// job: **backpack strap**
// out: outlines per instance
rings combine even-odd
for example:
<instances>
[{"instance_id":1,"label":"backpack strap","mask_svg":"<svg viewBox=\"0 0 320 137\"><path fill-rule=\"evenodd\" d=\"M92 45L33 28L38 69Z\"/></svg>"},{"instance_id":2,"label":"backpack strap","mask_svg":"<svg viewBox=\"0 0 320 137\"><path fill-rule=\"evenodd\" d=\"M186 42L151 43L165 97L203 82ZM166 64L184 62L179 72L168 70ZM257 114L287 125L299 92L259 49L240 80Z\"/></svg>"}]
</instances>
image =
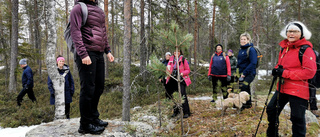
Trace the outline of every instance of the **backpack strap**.
<instances>
[{"instance_id":1,"label":"backpack strap","mask_svg":"<svg viewBox=\"0 0 320 137\"><path fill-rule=\"evenodd\" d=\"M68 74L69 70L66 70L62 76L64 77Z\"/></svg>"},{"instance_id":2,"label":"backpack strap","mask_svg":"<svg viewBox=\"0 0 320 137\"><path fill-rule=\"evenodd\" d=\"M310 47L311 48L309 45L302 45L299 50L299 60L302 66L302 60L304 53L306 50L306 49Z\"/></svg>"},{"instance_id":3,"label":"backpack strap","mask_svg":"<svg viewBox=\"0 0 320 137\"><path fill-rule=\"evenodd\" d=\"M83 16L82 21L82 25L80 26L84 26L86 22L88 15L88 9L85 3L81 2L77 2L80 4Z\"/></svg>"}]
</instances>

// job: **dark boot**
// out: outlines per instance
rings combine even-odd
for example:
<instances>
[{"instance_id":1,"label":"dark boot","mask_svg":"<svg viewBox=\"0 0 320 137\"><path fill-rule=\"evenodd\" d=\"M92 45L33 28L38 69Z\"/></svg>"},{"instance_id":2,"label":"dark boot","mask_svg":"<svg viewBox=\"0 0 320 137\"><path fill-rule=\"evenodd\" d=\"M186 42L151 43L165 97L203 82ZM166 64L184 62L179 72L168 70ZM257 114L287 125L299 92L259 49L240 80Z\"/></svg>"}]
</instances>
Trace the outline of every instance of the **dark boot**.
<instances>
[{"instance_id":1,"label":"dark boot","mask_svg":"<svg viewBox=\"0 0 320 137\"><path fill-rule=\"evenodd\" d=\"M94 125L98 126L107 127L108 126L108 122L105 122L98 118L94 120L93 123Z\"/></svg>"},{"instance_id":2,"label":"dark boot","mask_svg":"<svg viewBox=\"0 0 320 137\"><path fill-rule=\"evenodd\" d=\"M90 133L91 134L101 134L105 129L105 128L100 126L96 126L92 124L80 124L80 128L78 130L79 133L84 134Z\"/></svg>"}]
</instances>

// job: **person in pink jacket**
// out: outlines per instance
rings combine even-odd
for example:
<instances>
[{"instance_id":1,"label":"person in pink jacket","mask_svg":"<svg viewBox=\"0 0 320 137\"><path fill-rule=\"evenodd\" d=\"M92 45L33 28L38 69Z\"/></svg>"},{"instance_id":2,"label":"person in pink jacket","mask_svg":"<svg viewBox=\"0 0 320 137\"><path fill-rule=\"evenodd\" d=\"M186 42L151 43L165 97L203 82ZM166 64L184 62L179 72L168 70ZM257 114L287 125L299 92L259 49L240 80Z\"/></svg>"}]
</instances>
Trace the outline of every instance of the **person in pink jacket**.
<instances>
[{"instance_id":1,"label":"person in pink jacket","mask_svg":"<svg viewBox=\"0 0 320 137\"><path fill-rule=\"evenodd\" d=\"M183 80L180 84L181 94L184 100L184 103L182 104L183 112L183 118L188 118L191 114L188 102L186 90L186 86L189 86L191 83L191 81L189 77L190 70L188 62L183 56L183 54L181 50L178 52L174 52L174 55L170 57L170 59L167 66L167 73L171 74L173 77L177 78L178 73L178 69L177 64L179 64L179 71L181 78L179 79ZM178 91L178 85L177 81L169 76L167 76L166 79L166 81L168 93L170 93L169 98L172 99L172 96L173 92ZM177 116L180 112L179 113L179 109L175 104L174 108L174 112L172 116L173 117ZM177 62L176 57L179 57Z\"/></svg>"}]
</instances>

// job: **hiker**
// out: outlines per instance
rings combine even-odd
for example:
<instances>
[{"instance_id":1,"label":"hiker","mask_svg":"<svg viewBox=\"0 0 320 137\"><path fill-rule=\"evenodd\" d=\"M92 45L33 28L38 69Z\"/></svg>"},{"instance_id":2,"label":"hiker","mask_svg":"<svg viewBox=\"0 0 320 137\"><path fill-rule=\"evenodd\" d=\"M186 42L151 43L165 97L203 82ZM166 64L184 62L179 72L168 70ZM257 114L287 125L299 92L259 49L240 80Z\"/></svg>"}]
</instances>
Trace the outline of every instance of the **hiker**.
<instances>
[{"instance_id":1,"label":"hiker","mask_svg":"<svg viewBox=\"0 0 320 137\"><path fill-rule=\"evenodd\" d=\"M73 78L70 72L69 67L68 65L64 64L65 63L65 59L60 55L56 58L57 63L57 67L59 74L63 76L65 80L64 88L65 102L65 114L67 119L70 119L70 104L72 101L72 97L74 93L74 83ZM49 92L50 90L50 104L53 105L55 104L55 91L52 80L51 80L49 76L48 77L48 83L47 81Z\"/></svg>"},{"instance_id":2,"label":"hiker","mask_svg":"<svg viewBox=\"0 0 320 137\"><path fill-rule=\"evenodd\" d=\"M80 126L77 132L85 134L87 133L96 134L101 134L104 130L108 123L103 121L99 118L98 106L100 97L104 90L105 72L105 62L103 54L106 53L109 61L113 63L114 58L111 52L107 36L105 24L105 16L104 12L98 5L98 0L77 0L78 3L80 1L86 4L88 12L87 21L83 26L82 23L82 13L80 4L75 5L70 14L70 30L71 36L75 46L76 52L75 51L76 56L75 61L77 65L79 73L81 87L79 105L80 103Z\"/></svg>"},{"instance_id":3,"label":"hiker","mask_svg":"<svg viewBox=\"0 0 320 137\"><path fill-rule=\"evenodd\" d=\"M172 93L169 93L168 87L165 81L166 81L165 76L160 76L159 78L159 82L163 83L164 87L165 87L166 93L165 94L167 99L170 99L170 95L172 95ZM168 63L170 58L171 54L170 52L166 52L165 55L165 60L162 61L162 62L166 67Z\"/></svg>"},{"instance_id":4,"label":"hiker","mask_svg":"<svg viewBox=\"0 0 320 137\"><path fill-rule=\"evenodd\" d=\"M17 97L17 105L20 106L21 106L21 102L23 101L23 98L27 93L30 100L31 98L32 102L36 102L36 97L35 97L33 89L34 85L32 69L27 65L27 59L21 59L19 62L20 68L24 69L22 76L22 85L23 89L22 89Z\"/></svg>"},{"instance_id":5,"label":"hiker","mask_svg":"<svg viewBox=\"0 0 320 137\"><path fill-rule=\"evenodd\" d=\"M257 57L257 53L254 48L250 48L254 46L250 41L251 41L251 37L249 33L246 32L240 35L240 49L238 53L238 61L237 68L239 68L239 73L241 74L239 78L240 85L240 89L241 91L245 91L250 95L250 99L242 106L241 110L252 107L251 94L250 83L254 80L256 73ZM247 50L249 47L250 49L249 50L249 55L247 54Z\"/></svg>"},{"instance_id":6,"label":"hiker","mask_svg":"<svg viewBox=\"0 0 320 137\"><path fill-rule=\"evenodd\" d=\"M186 91L186 86L188 86L192 83L191 82L189 75L190 71L189 65L187 61L183 56L182 50L177 51L179 52L174 52L174 55L170 57L169 62L167 66L167 70L169 74L170 74L175 78L177 79L178 74L177 73L177 61L179 64L180 80L184 79L182 80L184 81L180 82L181 96L183 97L184 101L183 105L182 103L183 113L183 118L188 118L191 114ZM166 79L167 89L169 94L169 98L171 99L173 98L172 96L175 91L179 92L178 89L178 82L174 79L169 76L167 76ZM174 112L172 116L170 117L174 117L176 116L180 113L179 109L176 104L174 107ZM176 59L178 56L178 61Z\"/></svg>"},{"instance_id":7,"label":"hiker","mask_svg":"<svg viewBox=\"0 0 320 137\"><path fill-rule=\"evenodd\" d=\"M277 89L270 101L267 107L267 113L269 124L268 123L267 135L268 137L278 136L278 130L279 116L281 112L285 105L289 102L291 110L290 119L292 123L292 131L293 137L300 137L306 135L306 129L305 112L308 106L309 94L309 85L308 80L312 78L315 75L317 67L316 64L316 57L313 50L313 46L311 42L307 41L311 37L311 33L303 23L296 21L287 24L283 29L279 35L287 39L282 40L279 44L282 50L279 52L278 63L272 71L272 76L281 78L280 86L280 90L277 84ZM312 48L306 48L304 53L302 57L301 63L299 57L300 48L304 45L308 45Z\"/></svg>"},{"instance_id":8,"label":"hiker","mask_svg":"<svg viewBox=\"0 0 320 137\"><path fill-rule=\"evenodd\" d=\"M210 62L208 73L208 80L212 82L213 94L213 100L210 102L215 102L215 101L217 98L217 94L220 88L223 94L223 98L226 99L228 96L227 88L228 82L229 81L231 80L231 68L229 58L223 51L223 47L221 44L217 44L215 47L215 51L211 57ZM218 83L219 80L221 84L221 87L217 87Z\"/></svg>"},{"instance_id":9,"label":"hiker","mask_svg":"<svg viewBox=\"0 0 320 137\"><path fill-rule=\"evenodd\" d=\"M228 85L230 85L230 83L233 83L237 81L236 73L237 65L237 59L234 55L233 50L229 49L227 53L228 56L230 61L231 71L231 80L230 80ZM232 91L233 93L233 88Z\"/></svg>"}]
</instances>

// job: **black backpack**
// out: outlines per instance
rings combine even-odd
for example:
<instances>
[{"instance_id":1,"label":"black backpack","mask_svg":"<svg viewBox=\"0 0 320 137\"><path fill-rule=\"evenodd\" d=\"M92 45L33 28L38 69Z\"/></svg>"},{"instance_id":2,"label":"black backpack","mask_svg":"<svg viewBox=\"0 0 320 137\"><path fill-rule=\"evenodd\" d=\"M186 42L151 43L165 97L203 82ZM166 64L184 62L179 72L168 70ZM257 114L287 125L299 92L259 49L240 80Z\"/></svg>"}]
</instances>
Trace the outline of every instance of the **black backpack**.
<instances>
[{"instance_id":1,"label":"black backpack","mask_svg":"<svg viewBox=\"0 0 320 137\"><path fill-rule=\"evenodd\" d=\"M320 70L320 57L318 52L314 49L313 50L314 52L316 57L316 61L317 69L316 73L313 78L308 80L310 84L317 88L320 88L320 73L319 68ZM310 47L311 48L309 45L302 45L299 50L299 60L302 66L302 61L303 55L306 49ZM281 49L281 53L282 53L284 49L282 47Z\"/></svg>"},{"instance_id":2,"label":"black backpack","mask_svg":"<svg viewBox=\"0 0 320 137\"><path fill-rule=\"evenodd\" d=\"M313 78L309 80L310 84L316 87L316 88L320 88L320 70L319 72L320 66L320 59L319 54L314 48L313 50L314 52L316 57L316 61L317 69L316 73ZM301 47L299 51L299 60L302 65L302 58L304 53L306 49L310 47L311 48L309 45L305 45L301 46Z\"/></svg>"},{"instance_id":3,"label":"black backpack","mask_svg":"<svg viewBox=\"0 0 320 137\"><path fill-rule=\"evenodd\" d=\"M69 19L69 23L68 23L66 28L64 32L64 38L67 44L67 46L72 53L74 53L76 51L74 45L70 32L70 17ZM82 2L78 2L79 5L80 3L82 12L83 15L81 27L85 25L88 15L88 10L86 4Z\"/></svg>"}]
</instances>

